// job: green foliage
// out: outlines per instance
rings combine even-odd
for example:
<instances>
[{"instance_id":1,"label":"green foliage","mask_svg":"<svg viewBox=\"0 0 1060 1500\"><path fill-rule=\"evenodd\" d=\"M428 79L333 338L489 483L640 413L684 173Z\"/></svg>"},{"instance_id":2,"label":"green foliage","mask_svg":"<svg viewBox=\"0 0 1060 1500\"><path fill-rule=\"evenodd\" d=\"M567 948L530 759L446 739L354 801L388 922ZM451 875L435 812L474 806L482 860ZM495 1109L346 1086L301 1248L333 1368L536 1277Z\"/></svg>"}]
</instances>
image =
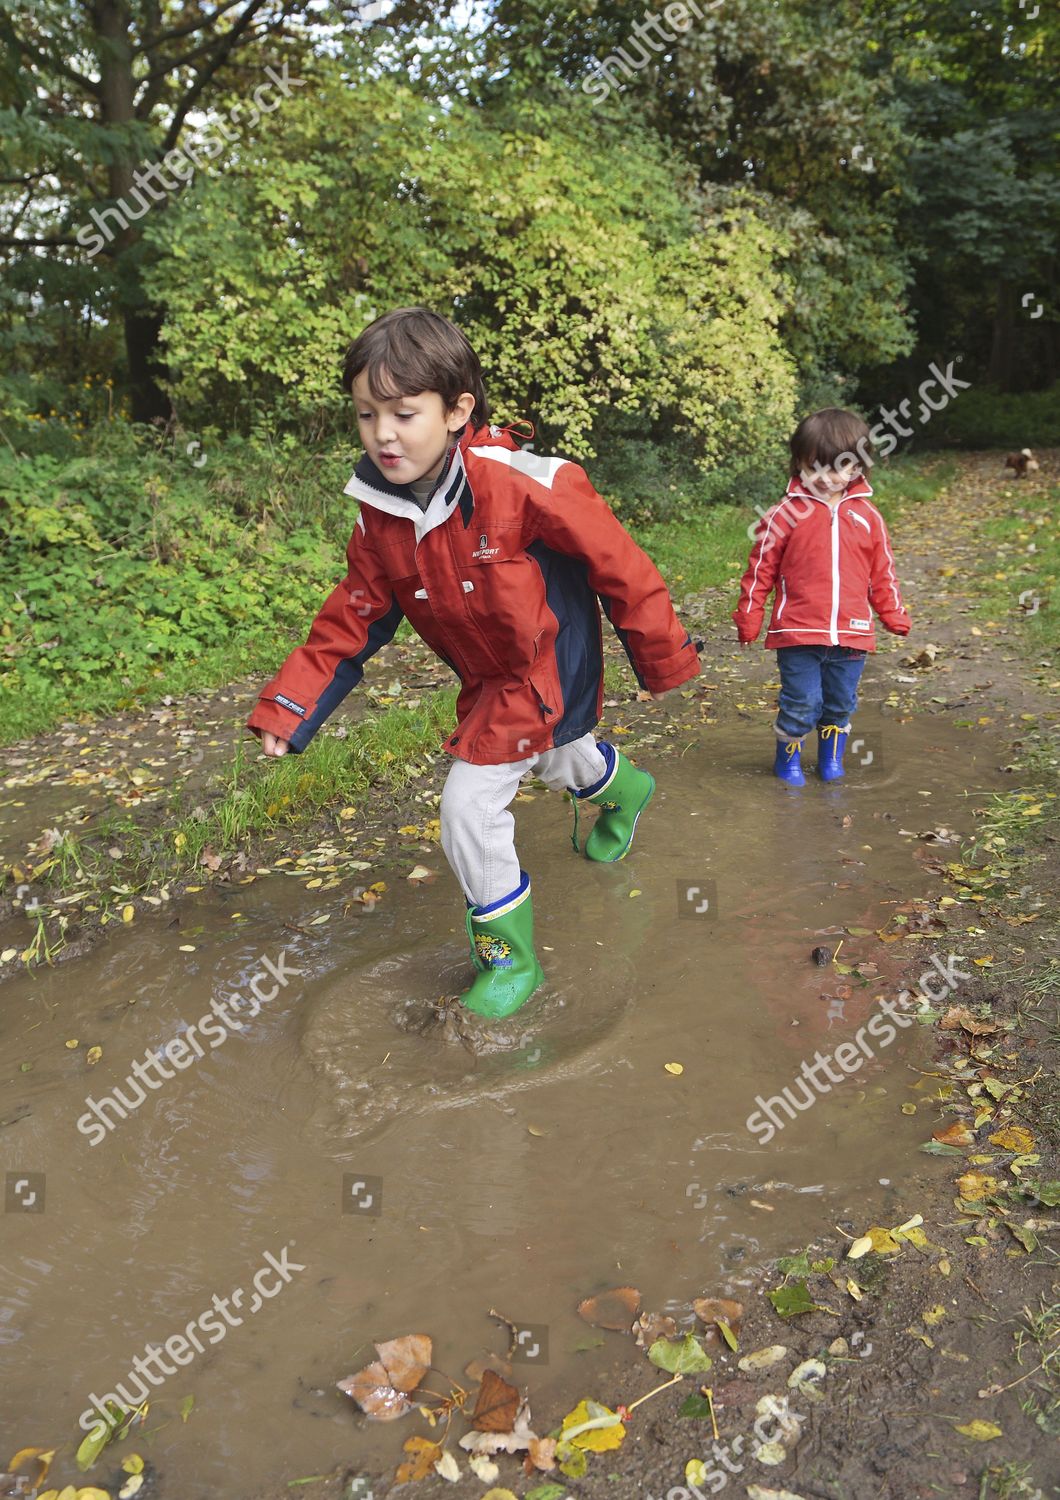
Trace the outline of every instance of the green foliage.
<instances>
[{"instance_id":1,"label":"green foliage","mask_svg":"<svg viewBox=\"0 0 1060 1500\"><path fill-rule=\"evenodd\" d=\"M208 468L196 470L179 449L164 449L119 424L94 434L84 453L65 461L48 452L22 457L0 447L0 694L7 740L35 730L68 713L129 705L175 669L209 678L209 655L238 641L246 668L255 660L281 657L303 635L325 592L339 576L353 517L336 499L352 465L338 456L274 454L240 441L216 451ZM222 656L231 674L230 651Z\"/></svg>"},{"instance_id":2,"label":"green foliage","mask_svg":"<svg viewBox=\"0 0 1060 1500\"><path fill-rule=\"evenodd\" d=\"M958 446L981 449L994 447L1014 449L1044 447L1055 444L1060 430L1060 382L1042 391L1014 393L1004 393L984 385L959 394L959 399L952 402L933 420L933 440Z\"/></svg>"},{"instance_id":3,"label":"green foliage","mask_svg":"<svg viewBox=\"0 0 1060 1500\"><path fill-rule=\"evenodd\" d=\"M164 335L182 410L210 410L234 421L253 401L318 433L336 422L345 400L336 379L344 346L368 321L390 306L420 302L450 313L464 328L482 359L497 417L531 416L549 442L580 458L594 453L593 426L603 412L623 411L687 435L697 463L712 463L729 450L750 451L794 414L794 374L779 337L784 237L761 222L748 202L700 214L677 161L654 138L593 117L588 101L576 101L544 131L509 108L502 126L454 101L444 112L393 78L366 81L354 90L337 68L323 71L224 173L204 172L176 208L146 229L158 253L148 284L168 310Z\"/></svg>"}]
</instances>

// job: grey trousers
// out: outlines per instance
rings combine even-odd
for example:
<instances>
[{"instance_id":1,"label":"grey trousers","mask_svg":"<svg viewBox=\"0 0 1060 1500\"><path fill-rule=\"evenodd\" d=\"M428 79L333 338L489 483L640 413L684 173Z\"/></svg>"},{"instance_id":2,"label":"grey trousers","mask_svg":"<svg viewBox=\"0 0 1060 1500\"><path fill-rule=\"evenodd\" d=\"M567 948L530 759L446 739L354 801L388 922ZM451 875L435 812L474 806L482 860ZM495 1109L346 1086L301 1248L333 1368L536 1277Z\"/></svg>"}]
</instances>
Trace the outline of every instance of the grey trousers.
<instances>
[{"instance_id":1,"label":"grey trousers","mask_svg":"<svg viewBox=\"0 0 1060 1500\"><path fill-rule=\"evenodd\" d=\"M477 765L461 760L454 761L443 790L440 812L441 845L467 899L477 906L487 906L512 893L520 882L520 865L514 843L515 819L509 808L523 776L532 771L552 790L585 789L603 778L608 765L591 732L568 744L507 764Z\"/></svg>"}]
</instances>

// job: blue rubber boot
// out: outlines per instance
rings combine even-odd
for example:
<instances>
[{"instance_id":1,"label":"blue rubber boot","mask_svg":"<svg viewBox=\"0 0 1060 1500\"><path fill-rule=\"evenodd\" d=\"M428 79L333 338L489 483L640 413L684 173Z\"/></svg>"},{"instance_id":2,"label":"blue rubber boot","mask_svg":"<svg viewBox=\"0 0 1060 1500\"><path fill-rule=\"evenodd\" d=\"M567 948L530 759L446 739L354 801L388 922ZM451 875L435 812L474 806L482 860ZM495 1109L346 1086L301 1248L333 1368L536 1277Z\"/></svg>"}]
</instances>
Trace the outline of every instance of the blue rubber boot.
<instances>
[{"instance_id":1,"label":"blue rubber boot","mask_svg":"<svg viewBox=\"0 0 1060 1500\"><path fill-rule=\"evenodd\" d=\"M849 724L844 728L834 725L818 726L818 755L817 768L820 779L825 782L831 782L844 777L843 756L850 729Z\"/></svg>"},{"instance_id":2,"label":"blue rubber boot","mask_svg":"<svg viewBox=\"0 0 1060 1500\"><path fill-rule=\"evenodd\" d=\"M801 742L796 740L788 741L777 740L774 767L774 774L787 784L793 786L804 786L805 779L801 766L800 754Z\"/></svg>"}]
</instances>

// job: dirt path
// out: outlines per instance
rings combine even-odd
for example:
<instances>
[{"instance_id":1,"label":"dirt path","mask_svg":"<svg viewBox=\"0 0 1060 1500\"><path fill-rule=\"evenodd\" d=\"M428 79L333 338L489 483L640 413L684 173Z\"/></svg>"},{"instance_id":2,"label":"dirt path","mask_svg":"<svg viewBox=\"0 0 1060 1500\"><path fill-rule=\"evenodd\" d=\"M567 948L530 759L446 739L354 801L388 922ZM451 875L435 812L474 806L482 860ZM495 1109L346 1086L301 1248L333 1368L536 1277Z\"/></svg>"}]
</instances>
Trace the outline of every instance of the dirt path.
<instances>
[{"instance_id":1,"label":"dirt path","mask_svg":"<svg viewBox=\"0 0 1060 1500\"><path fill-rule=\"evenodd\" d=\"M786 1266L712 1262L697 1269L701 1295L739 1300L726 1314L740 1346L736 1352L681 1299L650 1292L640 1308L706 1338L714 1366L637 1406L621 1448L588 1456L583 1476L523 1468L502 1452L494 1479L469 1474L458 1417L448 1443L462 1474L454 1484L432 1475L403 1493L463 1500L498 1486L537 1499L685 1500L694 1492L828 1500L1060 1495L1060 1389L1053 1355L1060 1333L1055 1211L1018 1187L1057 1178L1057 988L1040 983L1057 948L1057 862L1046 843L1032 864L1021 864L1009 822L978 834L980 874L961 864L961 841L932 808L946 799L938 765L968 766L978 736L990 748L980 785L1020 786L1016 755L1055 736L1058 663L1028 658L1018 637L1026 622L1017 600L997 621L982 620L974 575L978 532L1006 487L996 454L962 459L959 477L939 503L906 513L893 533L900 574L914 613L914 635L907 643L885 638L865 677L863 720L875 760L851 767L850 788L867 788L868 801L834 802L834 840L850 879L835 877L837 910L859 867L893 915L870 926L833 928L836 961L819 972L831 1047L847 1023L877 997L915 987L931 952L959 955L965 977L923 1025L918 1091L876 1105L895 1130L912 1130L904 1181L865 1184L867 1198L894 1206L891 1219L815 1214L813 1200L780 1195L789 1157L767 1157L759 1174L731 1182L734 1213L770 1222L762 1241L785 1243L783 1215L790 1213L789 1252L812 1251ZM69 725L4 757L8 859L17 859L44 828L134 806L164 828L169 787L182 778L195 788L238 733L253 686L87 726ZM676 787L687 784L690 746L714 744L722 773L707 795L714 823L726 816L726 767L747 777L770 760L775 664L768 653L733 648L727 590L682 603L690 627L705 638L703 677L678 698L656 705L627 692L609 700L604 730ZM287 841L289 856L306 860L292 886L327 890L336 910L374 880L404 881L415 862L442 863L432 820L445 767L437 763L400 798L375 801L338 835L333 817ZM394 1466L358 1460L369 1449L360 1418L336 1407L330 1381L356 1368L300 1374L292 1407L349 1429L349 1462L294 1491L282 1433L275 1438L275 1491L229 1479L233 1500L268 1500L300 1492L316 1500L378 1500L391 1489ZM666 1379L623 1332L586 1329L602 1352L584 1397L629 1407ZM177 886L166 896L188 948L240 915L220 874L205 872L194 927ZM446 676L412 643L399 651L403 687L391 693L399 659L377 660L373 692L383 699L445 683ZM545 1255L552 1225L577 1211L577 1194L554 1192L558 1161L551 1176L528 1178ZM489 1364L529 1394L535 1432L552 1431L566 1411L534 1396L543 1381L527 1364L496 1357ZM116 975L131 934L99 932L83 910L63 957L107 945ZM22 1143L44 1096L0 1117L6 1166L25 1166ZM767 1061L791 999L780 987L749 1044ZM747 944L769 946L768 925L758 906L719 869L724 899L747 900ZM716 1118L709 1072L686 1121L692 1132L730 1125ZM142 1492L198 1497L175 1467L160 1462ZM318 1005L311 1042L330 1055L342 1052L342 1028ZM919 1215L922 1223L850 1260L848 1246L871 1229L891 1230ZM803 1285L813 1310L782 1317L767 1292ZM696 809L692 794L668 801L675 852ZM976 797L961 811L956 787L946 815L966 842L976 832ZM660 974L679 962L655 925L633 930L639 950L658 941ZM813 1171L826 1182L844 1148L813 1136ZM9 906L0 949L25 942L25 914ZM747 1372L737 1361L769 1345L786 1349L776 1364ZM746 784L766 815L782 790L766 776ZM382 1327L352 1326L350 1348L399 1332L384 1316ZM959 1144L937 1157L915 1149L952 1126ZM428 1262L409 1274L425 1287L422 1318L428 1323L435 1298ZM808 967L821 930L808 925L796 944ZM355 1277L330 1307L344 1317L358 1297ZM919 894L904 900L895 873L903 858ZM791 978L791 995L818 987L810 967ZM572 1303L605 1287L583 1284L572 1266ZM660 1220L643 1233L662 1244L677 1229ZM21 1429L4 1435L12 1451L38 1439ZM118 1491L104 1463L90 1478ZM281 1392L292 1380L275 1348ZM656 865L629 861L630 881ZM925 752L922 764L905 759L910 742ZM1057 455L1048 456L1041 481L1056 475ZM144 937L130 967L141 973ZM951 1004L965 1010L942 1027ZM819 1130L827 1105L810 1114Z\"/></svg>"}]
</instances>

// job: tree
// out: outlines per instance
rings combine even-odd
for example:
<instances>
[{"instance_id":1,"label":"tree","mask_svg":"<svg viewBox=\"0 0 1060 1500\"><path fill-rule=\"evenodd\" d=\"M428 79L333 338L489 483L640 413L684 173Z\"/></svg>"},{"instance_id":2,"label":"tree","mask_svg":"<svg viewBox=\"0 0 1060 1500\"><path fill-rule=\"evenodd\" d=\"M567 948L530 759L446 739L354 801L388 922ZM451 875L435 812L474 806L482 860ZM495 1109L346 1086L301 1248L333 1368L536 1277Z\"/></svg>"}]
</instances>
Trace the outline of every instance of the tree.
<instances>
[{"instance_id":1,"label":"tree","mask_svg":"<svg viewBox=\"0 0 1060 1500\"><path fill-rule=\"evenodd\" d=\"M165 204L187 178L160 165L181 147L193 125L207 115L223 87L245 94L261 84L263 64L296 66L309 47L308 22L322 14L309 0L217 0L212 8L194 0L35 0L0 14L0 131L5 142L1 156L0 242L8 287L6 338L10 349L15 340L13 321L19 313L31 324L30 341L72 352L80 323L121 321L133 417L142 420L168 415L169 403L159 383L157 344L162 312L144 292L145 249L140 220L153 204ZM38 339L31 326L42 317L46 325Z\"/></svg>"}]
</instances>

